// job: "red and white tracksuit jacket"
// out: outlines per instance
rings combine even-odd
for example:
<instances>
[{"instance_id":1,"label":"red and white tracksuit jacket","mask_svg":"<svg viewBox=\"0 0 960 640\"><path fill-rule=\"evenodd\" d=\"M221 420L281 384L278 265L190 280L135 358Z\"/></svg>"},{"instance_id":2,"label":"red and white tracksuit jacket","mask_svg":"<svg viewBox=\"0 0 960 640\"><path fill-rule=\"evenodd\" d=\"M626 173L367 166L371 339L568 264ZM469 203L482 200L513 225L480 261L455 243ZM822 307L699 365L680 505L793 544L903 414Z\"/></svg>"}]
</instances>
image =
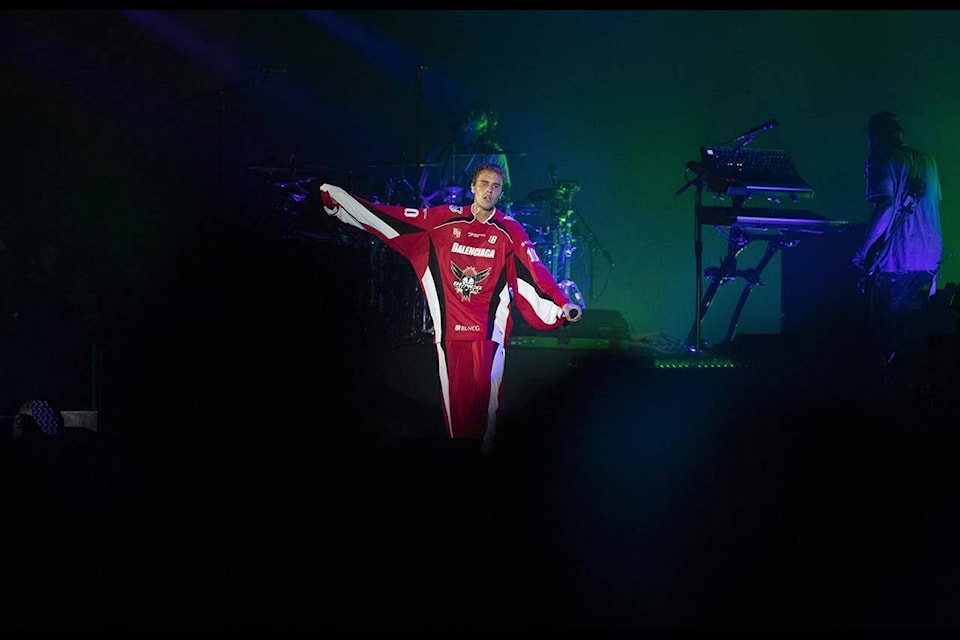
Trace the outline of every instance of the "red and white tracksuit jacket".
<instances>
[{"instance_id":1,"label":"red and white tracksuit jacket","mask_svg":"<svg viewBox=\"0 0 960 640\"><path fill-rule=\"evenodd\" d=\"M486 222L480 222L467 206L445 205L421 209L375 204L327 183L320 188L325 211L345 223L370 232L408 259L415 271L431 315L438 358L442 403L447 431L450 438L474 438L493 439L502 398L501 385L504 368L504 345L508 342L513 322L510 312L512 302L532 328L549 331L563 326L562 306L570 302L536 252L534 245L520 223L499 210Z\"/></svg>"}]
</instances>

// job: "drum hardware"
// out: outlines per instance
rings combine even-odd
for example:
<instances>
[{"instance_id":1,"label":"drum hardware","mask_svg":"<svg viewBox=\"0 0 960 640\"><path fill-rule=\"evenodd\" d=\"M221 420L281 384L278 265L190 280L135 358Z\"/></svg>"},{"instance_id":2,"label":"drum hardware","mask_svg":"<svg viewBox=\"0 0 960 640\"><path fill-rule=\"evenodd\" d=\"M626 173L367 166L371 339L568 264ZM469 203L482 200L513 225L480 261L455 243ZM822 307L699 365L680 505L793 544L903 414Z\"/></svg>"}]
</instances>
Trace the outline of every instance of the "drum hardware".
<instances>
[{"instance_id":1,"label":"drum hardware","mask_svg":"<svg viewBox=\"0 0 960 640\"><path fill-rule=\"evenodd\" d=\"M516 201L511 204L509 208L509 212L511 216L529 218L538 215L541 209L533 202L525 201Z\"/></svg>"},{"instance_id":2,"label":"drum hardware","mask_svg":"<svg viewBox=\"0 0 960 640\"><path fill-rule=\"evenodd\" d=\"M294 163L296 156L291 154L288 162L284 163L269 155L263 162L248 164L248 170L266 174L266 184L285 191L291 200L298 203L306 200L308 193L302 186L318 180L318 172L331 171L336 171L334 168L320 165L303 165Z\"/></svg>"},{"instance_id":3,"label":"drum hardware","mask_svg":"<svg viewBox=\"0 0 960 640\"><path fill-rule=\"evenodd\" d=\"M577 238L573 230L576 223L576 214L573 205L573 196L581 190L580 182L569 180L561 181L557 179L556 167L550 166L550 172L553 186L533 191L526 196L526 200L536 203L543 203L550 211L551 215L547 224L536 228L538 233L536 242L543 242L544 246L538 249L550 271L570 300L584 308L584 298L575 282L571 278L572 263L578 256Z\"/></svg>"},{"instance_id":4,"label":"drum hardware","mask_svg":"<svg viewBox=\"0 0 960 640\"><path fill-rule=\"evenodd\" d=\"M431 194L422 194L419 201L425 206L458 205L462 206L467 204L467 200L464 197L464 188L458 185L448 185L440 187Z\"/></svg>"},{"instance_id":5,"label":"drum hardware","mask_svg":"<svg viewBox=\"0 0 960 640\"><path fill-rule=\"evenodd\" d=\"M288 163L284 163L274 158L269 158L261 162L247 163L247 170L265 173L270 175L288 173L292 179L297 174L310 174L326 172L337 172L337 168L321 165L306 165L293 163L295 156L292 155Z\"/></svg>"},{"instance_id":6,"label":"drum hardware","mask_svg":"<svg viewBox=\"0 0 960 640\"><path fill-rule=\"evenodd\" d=\"M549 188L537 190L527 194L526 198L531 201L536 202L541 202L545 203L563 199L563 193L557 189L553 187Z\"/></svg>"},{"instance_id":7,"label":"drum hardware","mask_svg":"<svg viewBox=\"0 0 960 640\"><path fill-rule=\"evenodd\" d=\"M564 279L558 283L560 287L571 302L582 308L586 307L585 299L576 283L570 279Z\"/></svg>"},{"instance_id":8,"label":"drum hardware","mask_svg":"<svg viewBox=\"0 0 960 640\"><path fill-rule=\"evenodd\" d=\"M277 188L286 191L290 199L298 203L306 200L309 194L303 186L319 180L327 181L331 173L346 180L350 189L357 189L357 182L363 178L349 170L340 170L333 167L323 165L301 164L295 162L296 156L292 154L286 164L269 154L264 161L247 165L247 170L265 174L264 185Z\"/></svg>"},{"instance_id":9,"label":"drum hardware","mask_svg":"<svg viewBox=\"0 0 960 640\"><path fill-rule=\"evenodd\" d=\"M537 190L532 192L527 195L527 199L536 202L551 202L564 201L569 199L580 190L580 186L579 182L573 181L558 182L556 186Z\"/></svg>"},{"instance_id":10,"label":"drum hardware","mask_svg":"<svg viewBox=\"0 0 960 640\"><path fill-rule=\"evenodd\" d=\"M294 186L298 186L312 182L318 179L316 176L311 176L292 180L274 181L269 184L282 188L286 188Z\"/></svg>"},{"instance_id":11,"label":"drum hardware","mask_svg":"<svg viewBox=\"0 0 960 640\"><path fill-rule=\"evenodd\" d=\"M423 201L419 196L419 189L413 186L407 176L407 171L413 169L420 170L425 167L440 166L434 163L419 163L406 160L407 154L403 153L399 162L384 162L370 163L364 166L371 168L396 169L396 174L387 178L383 184L383 194L382 203L393 206L420 207Z\"/></svg>"},{"instance_id":12,"label":"drum hardware","mask_svg":"<svg viewBox=\"0 0 960 640\"><path fill-rule=\"evenodd\" d=\"M460 205L464 204L463 197L464 188L456 185L442 186L438 191L442 203L445 204Z\"/></svg>"},{"instance_id":13,"label":"drum hardware","mask_svg":"<svg viewBox=\"0 0 960 640\"><path fill-rule=\"evenodd\" d=\"M294 180L280 181L275 181L270 183L271 186L279 188L285 191L293 202L301 202L305 201L308 195L307 191L302 186L317 180L317 177L307 177Z\"/></svg>"},{"instance_id":14,"label":"drum hardware","mask_svg":"<svg viewBox=\"0 0 960 640\"><path fill-rule=\"evenodd\" d=\"M401 175L399 178L389 178L385 184L385 196L384 203L388 205L418 206L417 195L417 191L407 178Z\"/></svg>"}]
</instances>

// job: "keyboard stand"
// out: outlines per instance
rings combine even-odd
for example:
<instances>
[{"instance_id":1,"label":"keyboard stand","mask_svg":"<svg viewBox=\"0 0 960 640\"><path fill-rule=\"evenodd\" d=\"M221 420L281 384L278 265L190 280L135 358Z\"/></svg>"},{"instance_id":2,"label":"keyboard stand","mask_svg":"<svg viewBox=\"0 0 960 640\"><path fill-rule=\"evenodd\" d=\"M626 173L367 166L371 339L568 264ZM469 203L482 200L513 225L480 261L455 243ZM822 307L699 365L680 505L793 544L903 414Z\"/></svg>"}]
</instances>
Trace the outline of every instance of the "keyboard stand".
<instances>
[{"instance_id":1,"label":"keyboard stand","mask_svg":"<svg viewBox=\"0 0 960 640\"><path fill-rule=\"evenodd\" d=\"M711 267L704 270L704 277L711 281L700 302L699 314L685 342L687 348L693 352L701 327L697 327L697 322L702 322L721 286L739 277L744 280L744 285L735 307L723 343L733 342L740 316L750 294L755 286L763 284L760 278L761 274L772 258L782 249L796 246L801 239L792 234L781 234L775 235L757 234L731 227L728 242L727 252L719 267ZM764 253L756 266L748 269L737 269L737 256L755 239L766 239L766 247Z\"/></svg>"}]
</instances>

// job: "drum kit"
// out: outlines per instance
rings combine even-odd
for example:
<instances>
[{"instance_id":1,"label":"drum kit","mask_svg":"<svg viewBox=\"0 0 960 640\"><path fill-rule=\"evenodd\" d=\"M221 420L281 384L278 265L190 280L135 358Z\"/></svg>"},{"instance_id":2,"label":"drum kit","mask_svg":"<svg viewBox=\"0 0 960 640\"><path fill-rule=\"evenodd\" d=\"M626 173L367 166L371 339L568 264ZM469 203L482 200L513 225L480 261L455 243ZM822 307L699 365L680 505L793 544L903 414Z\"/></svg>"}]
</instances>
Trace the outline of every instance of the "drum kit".
<instances>
[{"instance_id":1,"label":"drum kit","mask_svg":"<svg viewBox=\"0 0 960 640\"><path fill-rule=\"evenodd\" d=\"M525 201L512 203L510 213L521 222L536 245L542 260L570 300L581 307L585 307L585 299L576 283L572 278L572 265L580 256L579 238L574 230L578 219L573 204L573 197L581 189L578 181L559 181L554 178L553 186L528 193Z\"/></svg>"}]
</instances>

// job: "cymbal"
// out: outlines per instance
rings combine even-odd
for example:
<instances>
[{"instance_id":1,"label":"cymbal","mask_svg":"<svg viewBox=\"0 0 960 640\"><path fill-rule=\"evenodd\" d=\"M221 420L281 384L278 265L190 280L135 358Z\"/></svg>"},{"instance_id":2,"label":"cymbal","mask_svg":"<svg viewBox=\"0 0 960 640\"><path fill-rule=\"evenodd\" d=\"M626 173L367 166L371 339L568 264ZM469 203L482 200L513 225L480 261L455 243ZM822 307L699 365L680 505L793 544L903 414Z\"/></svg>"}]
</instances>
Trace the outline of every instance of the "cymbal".
<instances>
[{"instance_id":1,"label":"cymbal","mask_svg":"<svg viewBox=\"0 0 960 640\"><path fill-rule=\"evenodd\" d=\"M299 178L290 180L278 181L274 181L270 183L273 186L284 188L294 185L300 185L309 183L319 179L315 176L308 176L310 177Z\"/></svg>"},{"instance_id":2,"label":"cymbal","mask_svg":"<svg viewBox=\"0 0 960 640\"><path fill-rule=\"evenodd\" d=\"M532 192L527 195L527 199L535 202L539 202L555 200L565 200L580 190L580 182L570 181L559 182L556 187L541 189Z\"/></svg>"}]
</instances>

